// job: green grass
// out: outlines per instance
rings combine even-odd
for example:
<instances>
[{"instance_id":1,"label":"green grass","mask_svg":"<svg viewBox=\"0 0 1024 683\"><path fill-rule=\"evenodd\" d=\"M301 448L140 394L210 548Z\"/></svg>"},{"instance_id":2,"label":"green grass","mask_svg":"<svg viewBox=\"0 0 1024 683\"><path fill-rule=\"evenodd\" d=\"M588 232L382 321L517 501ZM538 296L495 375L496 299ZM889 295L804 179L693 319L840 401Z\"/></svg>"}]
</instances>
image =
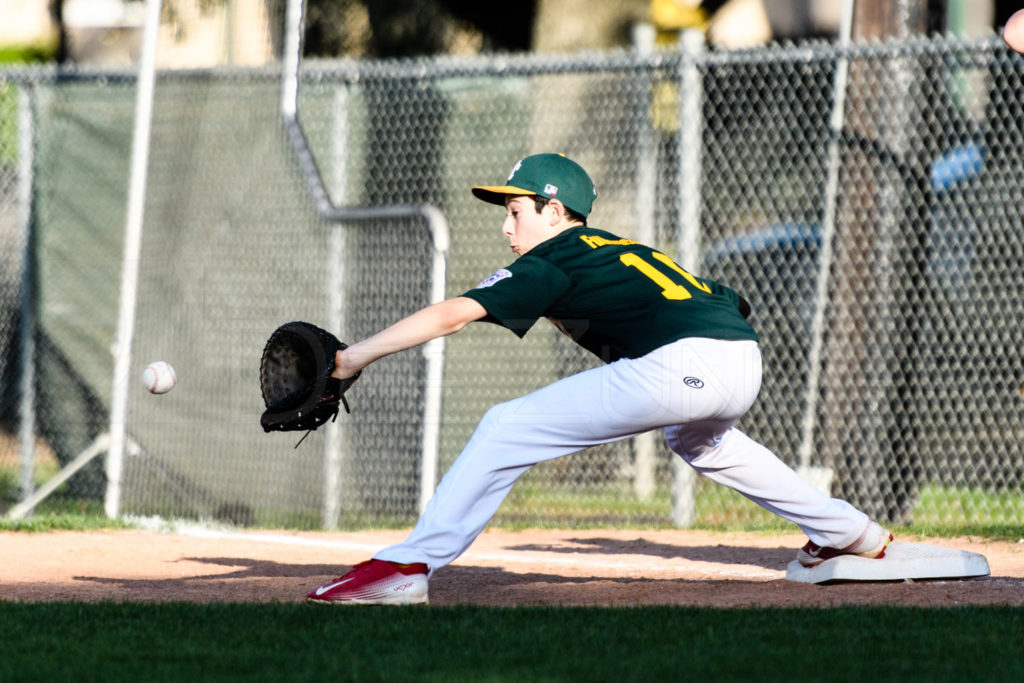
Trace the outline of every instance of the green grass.
<instances>
[{"instance_id":1,"label":"green grass","mask_svg":"<svg viewBox=\"0 0 1024 683\"><path fill-rule=\"evenodd\" d=\"M670 523L671 501L667 490L659 489L647 500L639 500L627 487L610 485L596 487L576 486L554 487L544 482L525 480L517 483L503 503L494 521L494 525L507 528L587 528L627 524L631 526L666 526Z\"/></svg>"},{"instance_id":2,"label":"green grass","mask_svg":"<svg viewBox=\"0 0 1024 683\"><path fill-rule=\"evenodd\" d=\"M914 512L915 523L925 525L940 525L955 519L966 525L986 525L1017 524L1020 528L1024 507L1024 491L1016 490L992 492L979 489L942 487L934 484L921 486Z\"/></svg>"},{"instance_id":3,"label":"green grass","mask_svg":"<svg viewBox=\"0 0 1024 683\"><path fill-rule=\"evenodd\" d=\"M21 519L12 519L5 517L0 517L0 531L14 531L39 533L63 530L87 530L131 528L131 524L121 520L110 520L102 514L102 510L93 510L85 512L56 512L31 515Z\"/></svg>"},{"instance_id":4,"label":"green grass","mask_svg":"<svg viewBox=\"0 0 1024 683\"><path fill-rule=\"evenodd\" d=\"M111 528L123 528L127 526L123 521L106 519L102 502L83 500L69 497L63 493L63 486L39 504L32 514L22 519L9 519L5 513L19 501L18 472L17 466L0 467L0 531L44 532L58 530L85 530ZM37 487L59 472L59 465L53 460L43 460L37 463L34 482Z\"/></svg>"},{"instance_id":5,"label":"green grass","mask_svg":"<svg viewBox=\"0 0 1024 683\"><path fill-rule=\"evenodd\" d=\"M639 499L628 484L606 484L598 486L556 485L548 480L526 477L515 485L489 526L513 530L532 528L582 529L605 528L672 528L672 501L668 487L658 487L648 499ZM1015 541L1024 537L1024 491L990 491L925 484L919 489L911 526L893 528L897 533L944 537L972 535L998 540ZM124 522L106 520L100 501L84 501L68 497L61 488L38 506L33 516L23 520L11 520L1 515L17 502L19 468L10 459L0 466L0 530L48 531L62 529L124 528ZM748 501L736 492L703 479L697 479L694 528L722 531L792 532L793 525ZM338 521L340 530L407 528L415 523L414 515L388 515L346 510ZM257 528L320 529L319 512L259 510L251 522ZM42 485L61 469L55 460L42 458L36 465L36 486ZM176 516L171 510L162 515L169 519Z\"/></svg>"},{"instance_id":6,"label":"green grass","mask_svg":"<svg viewBox=\"0 0 1024 683\"><path fill-rule=\"evenodd\" d=\"M557 488L544 481L524 480L517 483L501 507L493 523L504 528L534 528L538 527L567 528L588 528L614 526L627 526L631 528L672 528L672 498L668 487L659 487L647 500L638 499L628 485L611 484L591 487L566 485ZM792 525L754 504L736 492L706 480L699 480L696 489L696 516L693 527L707 529L792 530Z\"/></svg>"},{"instance_id":7,"label":"green grass","mask_svg":"<svg viewBox=\"0 0 1024 683\"><path fill-rule=\"evenodd\" d=\"M666 493L658 493L648 501L639 501L620 491L600 490L543 490L539 488L516 487L489 527L513 530L536 528L592 529L607 528L673 528L670 517L670 502ZM1024 538L1024 523L1018 520L1024 509L1024 497L1019 494L993 493L923 487L912 525L893 527L897 533L936 537L979 536L995 541L1016 541ZM692 528L719 531L752 531L768 533L788 533L794 531L793 525L761 509L725 487L710 486L698 491L697 516ZM58 495L43 502L31 516L16 521L0 515L0 531L41 532L59 530L82 530L131 527L130 522L105 518L101 503L65 499ZM357 530L410 527L415 520L410 517L345 516L338 527L342 530ZM318 529L319 520L303 520L302 524L280 524L281 515L271 516L275 524L256 524L261 528ZM5 503L9 506L15 499L13 495Z\"/></svg>"},{"instance_id":8,"label":"green grass","mask_svg":"<svg viewBox=\"0 0 1024 683\"><path fill-rule=\"evenodd\" d=\"M626 486L552 488L535 481L521 481L515 486L496 516L493 525L505 528L598 528L612 526L639 528L671 527L671 500L668 490L660 487L648 500L638 500ZM979 535L999 540L1016 540L1024 536L1024 491L991 492L976 489L948 488L932 484L922 486L913 513L913 525L900 528L905 532L936 536ZM717 530L792 532L792 525L749 501L735 491L706 481L700 481L697 487L695 528Z\"/></svg>"},{"instance_id":9,"label":"green grass","mask_svg":"<svg viewBox=\"0 0 1024 683\"><path fill-rule=\"evenodd\" d=\"M1011 681L1024 679L1024 651L1016 645L1024 634L1024 611L1013 608L880 608L715 610L699 608L453 608L327 607L301 605L79 604L0 604L0 632L4 633L4 655L0 660L0 681L67 681L630 681L685 680L918 681L955 680Z\"/></svg>"}]
</instances>

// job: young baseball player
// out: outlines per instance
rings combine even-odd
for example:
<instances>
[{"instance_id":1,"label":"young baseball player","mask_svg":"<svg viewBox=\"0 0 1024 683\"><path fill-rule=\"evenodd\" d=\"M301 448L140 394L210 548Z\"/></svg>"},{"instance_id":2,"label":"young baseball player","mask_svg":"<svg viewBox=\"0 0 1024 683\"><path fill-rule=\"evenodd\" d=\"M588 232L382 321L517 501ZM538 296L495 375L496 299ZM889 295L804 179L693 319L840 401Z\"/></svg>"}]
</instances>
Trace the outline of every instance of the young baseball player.
<instances>
[{"instance_id":1,"label":"young baseball player","mask_svg":"<svg viewBox=\"0 0 1024 683\"><path fill-rule=\"evenodd\" d=\"M757 334L746 320L751 308L738 293L716 282L695 277L658 250L586 225L596 192L588 174L576 163L558 154L536 154L516 163L504 185L471 188L478 199L506 207L501 229L517 259L462 295L427 307L337 354L335 376L346 379L379 358L461 330L470 322L482 320L502 325L521 337L543 316L606 363L490 409L442 481L409 537L308 594L308 601L333 604L427 602L428 575L456 559L484 529L518 478L534 465L596 445L662 428L670 448L696 470L799 526L810 538L796 556L807 567L844 553L881 558L893 535L846 502L828 497L734 426L757 398L762 370Z\"/></svg>"}]
</instances>

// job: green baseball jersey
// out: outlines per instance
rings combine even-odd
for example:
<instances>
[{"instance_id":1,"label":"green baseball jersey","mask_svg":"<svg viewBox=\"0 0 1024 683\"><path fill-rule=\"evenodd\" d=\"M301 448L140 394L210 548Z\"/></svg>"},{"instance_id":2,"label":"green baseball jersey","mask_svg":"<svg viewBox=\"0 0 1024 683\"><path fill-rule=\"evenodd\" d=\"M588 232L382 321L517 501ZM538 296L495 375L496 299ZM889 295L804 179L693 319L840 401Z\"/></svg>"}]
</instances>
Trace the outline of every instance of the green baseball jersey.
<instances>
[{"instance_id":1,"label":"green baseball jersey","mask_svg":"<svg viewBox=\"0 0 1024 683\"><path fill-rule=\"evenodd\" d=\"M489 313L483 320L503 325L522 338L539 317L547 317L576 342L605 361L640 357L659 347L685 337L703 337L726 340L758 340L757 334L740 312L740 297L735 291L711 280L696 278L664 254L640 243L583 225L566 230L540 244L463 295L480 303Z\"/></svg>"}]
</instances>

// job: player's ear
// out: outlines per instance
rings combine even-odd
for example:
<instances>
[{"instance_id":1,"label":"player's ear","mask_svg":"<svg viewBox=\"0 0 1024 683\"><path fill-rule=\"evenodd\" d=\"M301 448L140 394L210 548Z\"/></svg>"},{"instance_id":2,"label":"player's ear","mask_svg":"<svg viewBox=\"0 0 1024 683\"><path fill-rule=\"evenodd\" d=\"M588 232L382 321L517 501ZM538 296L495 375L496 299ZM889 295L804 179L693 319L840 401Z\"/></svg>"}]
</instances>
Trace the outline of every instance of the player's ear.
<instances>
[{"instance_id":1,"label":"player's ear","mask_svg":"<svg viewBox=\"0 0 1024 683\"><path fill-rule=\"evenodd\" d=\"M566 208L558 199L550 199L548 205L552 210L550 219L551 225L556 225L563 219L566 217Z\"/></svg>"}]
</instances>

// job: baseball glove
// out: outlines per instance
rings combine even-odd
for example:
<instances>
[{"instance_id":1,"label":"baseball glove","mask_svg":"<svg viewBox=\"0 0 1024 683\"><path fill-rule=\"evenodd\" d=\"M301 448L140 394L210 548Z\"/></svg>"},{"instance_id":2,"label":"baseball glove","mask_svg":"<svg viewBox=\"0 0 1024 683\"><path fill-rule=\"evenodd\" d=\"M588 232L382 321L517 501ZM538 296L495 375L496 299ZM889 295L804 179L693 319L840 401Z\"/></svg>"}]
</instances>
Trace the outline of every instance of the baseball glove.
<instances>
[{"instance_id":1,"label":"baseball glove","mask_svg":"<svg viewBox=\"0 0 1024 683\"><path fill-rule=\"evenodd\" d=\"M265 432L276 431L312 431L338 415L340 402L347 412L351 411L344 395L360 375L341 380L330 376L335 367L335 352L348 347L332 334L310 323L295 320L278 327L269 338L263 351L260 368L261 389L266 408L261 417L261 424Z\"/></svg>"}]
</instances>

